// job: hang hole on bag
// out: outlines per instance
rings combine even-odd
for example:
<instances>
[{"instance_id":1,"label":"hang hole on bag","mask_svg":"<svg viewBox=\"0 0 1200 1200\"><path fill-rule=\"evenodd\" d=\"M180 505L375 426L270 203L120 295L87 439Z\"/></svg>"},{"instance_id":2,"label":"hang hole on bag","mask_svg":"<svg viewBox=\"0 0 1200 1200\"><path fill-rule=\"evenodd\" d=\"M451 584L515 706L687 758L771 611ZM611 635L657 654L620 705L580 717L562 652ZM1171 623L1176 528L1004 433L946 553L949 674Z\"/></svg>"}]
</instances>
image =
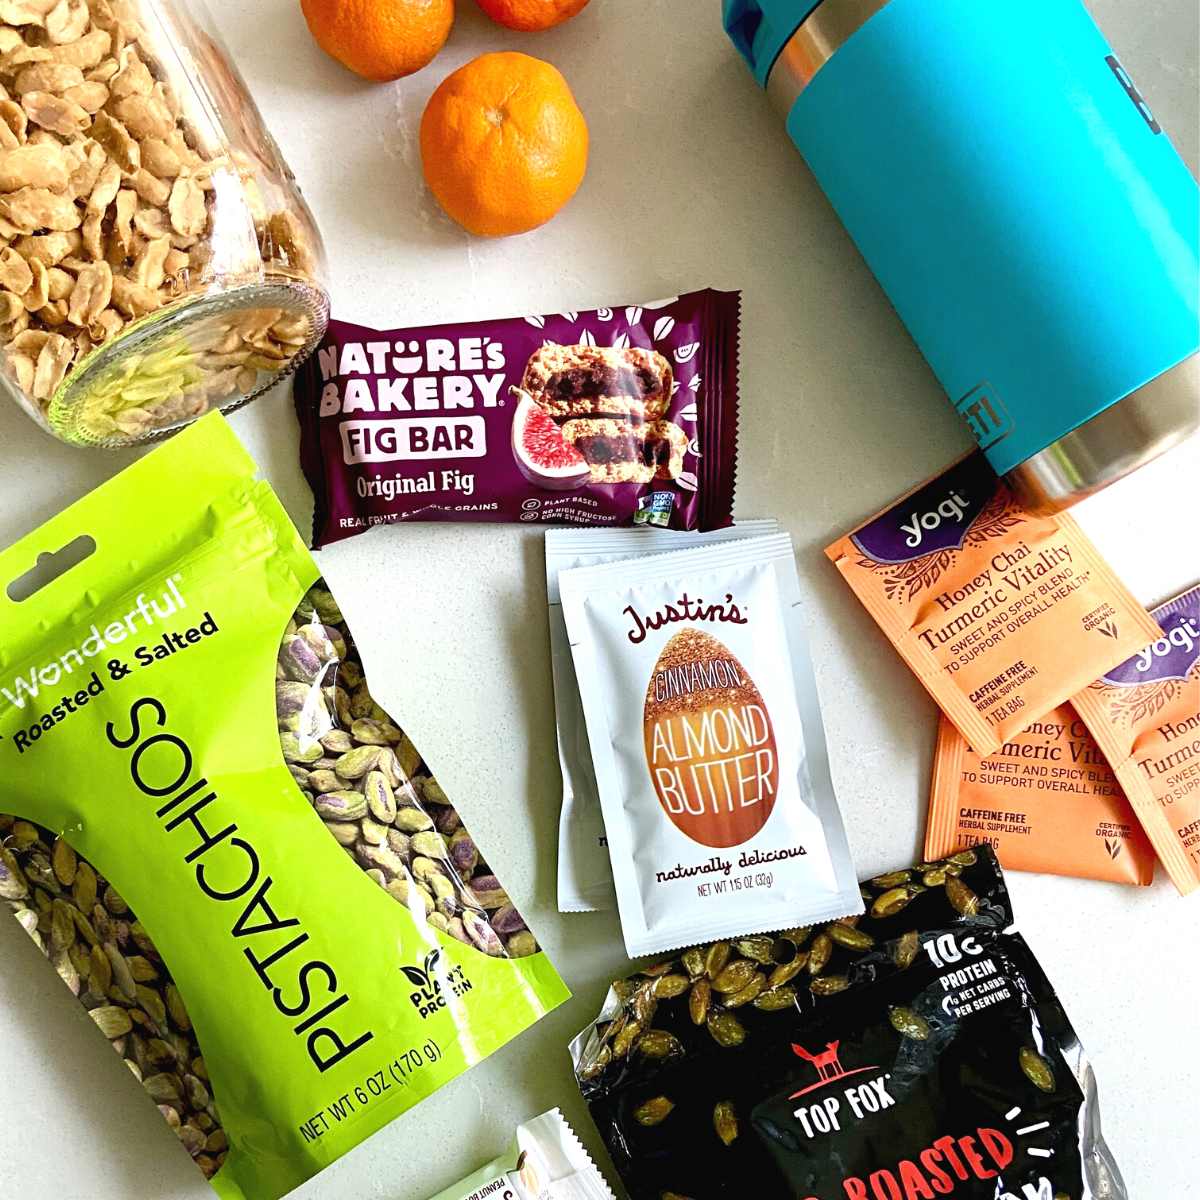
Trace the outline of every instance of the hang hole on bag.
<instances>
[{"instance_id":1,"label":"hang hole on bag","mask_svg":"<svg viewBox=\"0 0 1200 1200\"><path fill-rule=\"evenodd\" d=\"M11 582L6 589L6 594L11 601L19 603L29 599L90 557L98 549L95 540L89 535L80 535L55 552L46 552L38 556L36 563L30 570Z\"/></svg>"}]
</instances>

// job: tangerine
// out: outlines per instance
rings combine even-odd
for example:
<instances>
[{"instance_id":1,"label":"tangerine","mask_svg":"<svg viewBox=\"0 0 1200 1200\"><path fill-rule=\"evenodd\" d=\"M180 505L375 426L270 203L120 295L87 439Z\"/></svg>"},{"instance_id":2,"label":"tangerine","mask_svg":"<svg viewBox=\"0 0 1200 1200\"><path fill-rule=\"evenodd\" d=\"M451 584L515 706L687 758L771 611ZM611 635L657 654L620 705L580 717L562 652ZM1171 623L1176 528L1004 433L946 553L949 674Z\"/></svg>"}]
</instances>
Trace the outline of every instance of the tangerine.
<instances>
[{"instance_id":1,"label":"tangerine","mask_svg":"<svg viewBox=\"0 0 1200 1200\"><path fill-rule=\"evenodd\" d=\"M428 64L445 44L454 21L454 0L301 0L301 8L313 37L323 50L356 74L374 81L389 81L414 73Z\"/></svg>"},{"instance_id":2,"label":"tangerine","mask_svg":"<svg viewBox=\"0 0 1200 1200\"><path fill-rule=\"evenodd\" d=\"M547 29L562 23L578 14L587 4L589 0L478 0L479 5L487 15L495 21L509 28L522 31L535 31Z\"/></svg>"},{"instance_id":3,"label":"tangerine","mask_svg":"<svg viewBox=\"0 0 1200 1200\"><path fill-rule=\"evenodd\" d=\"M432 94L421 121L420 142L425 177L431 192L448 215L470 232L482 236L503 236L527 232L545 223L573 197L586 173L589 139L587 123L561 73L548 63L514 51L484 54L451 74Z\"/></svg>"}]
</instances>

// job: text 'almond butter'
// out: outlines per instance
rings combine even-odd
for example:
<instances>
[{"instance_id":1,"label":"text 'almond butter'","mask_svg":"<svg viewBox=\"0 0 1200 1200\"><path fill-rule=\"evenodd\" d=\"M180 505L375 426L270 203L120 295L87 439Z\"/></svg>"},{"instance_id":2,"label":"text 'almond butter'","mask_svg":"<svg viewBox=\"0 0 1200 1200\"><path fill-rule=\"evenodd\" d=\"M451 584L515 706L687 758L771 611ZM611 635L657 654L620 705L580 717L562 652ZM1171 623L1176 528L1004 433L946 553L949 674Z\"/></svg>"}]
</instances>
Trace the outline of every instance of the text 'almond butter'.
<instances>
[{"instance_id":1,"label":"text 'almond butter'","mask_svg":"<svg viewBox=\"0 0 1200 1200\"><path fill-rule=\"evenodd\" d=\"M799 614L801 602L790 537L778 534L564 572L559 577L562 603L584 710L626 945L634 957L714 938L765 932L863 911L832 782L812 671Z\"/></svg>"}]
</instances>

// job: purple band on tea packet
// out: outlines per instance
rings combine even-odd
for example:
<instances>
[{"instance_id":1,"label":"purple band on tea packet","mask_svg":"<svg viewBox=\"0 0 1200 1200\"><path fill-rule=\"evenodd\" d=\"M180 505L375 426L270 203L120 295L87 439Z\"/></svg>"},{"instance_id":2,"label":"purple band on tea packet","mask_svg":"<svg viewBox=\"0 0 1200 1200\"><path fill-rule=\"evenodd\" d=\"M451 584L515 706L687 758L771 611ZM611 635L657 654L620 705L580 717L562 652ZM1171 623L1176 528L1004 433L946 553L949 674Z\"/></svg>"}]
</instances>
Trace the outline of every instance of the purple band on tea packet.
<instances>
[{"instance_id":1,"label":"purple band on tea packet","mask_svg":"<svg viewBox=\"0 0 1200 1200\"><path fill-rule=\"evenodd\" d=\"M1170 680L1186 681L1195 674L1197 663L1200 659L1200 585L1151 611L1151 615L1161 626L1164 636L1103 676L1102 682L1127 687Z\"/></svg>"},{"instance_id":2,"label":"purple band on tea packet","mask_svg":"<svg viewBox=\"0 0 1200 1200\"><path fill-rule=\"evenodd\" d=\"M480 521L611 526L647 525L684 530L710 530L731 524L737 448L739 294L704 290L651 305L531 316L381 332L333 319L319 349L296 376L295 401L301 428L301 463L315 497L313 545L323 547L376 525L413 521Z\"/></svg>"},{"instance_id":3,"label":"purple band on tea packet","mask_svg":"<svg viewBox=\"0 0 1200 1200\"><path fill-rule=\"evenodd\" d=\"M1001 482L982 452L973 452L935 479L903 499L882 515L853 534L852 541L867 556L878 563L901 564L941 551L961 549L972 526L996 495Z\"/></svg>"}]
</instances>

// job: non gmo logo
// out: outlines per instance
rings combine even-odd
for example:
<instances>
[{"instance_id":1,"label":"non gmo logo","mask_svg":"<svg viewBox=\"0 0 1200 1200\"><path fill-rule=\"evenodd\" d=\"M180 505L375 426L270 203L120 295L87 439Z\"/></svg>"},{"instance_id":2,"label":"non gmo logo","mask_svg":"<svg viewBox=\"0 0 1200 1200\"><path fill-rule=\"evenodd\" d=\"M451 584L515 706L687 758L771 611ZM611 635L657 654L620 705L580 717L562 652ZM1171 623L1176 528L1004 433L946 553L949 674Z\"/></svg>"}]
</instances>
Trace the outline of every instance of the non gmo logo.
<instances>
[{"instance_id":1,"label":"non gmo logo","mask_svg":"<svg viewBox=\"0 0 1200 1200\"><path fill-rule=\"evenodd\" d=\"M427 1019L447 1007L448 997L461 998L472 990L473 985L466 977L462 966L452 965L439 968L442 952L440 948L434 948L426 957L422 967L405 965L400 968L413 988L408 998L423 1020Z\"/></svg>"}]
</instances>

